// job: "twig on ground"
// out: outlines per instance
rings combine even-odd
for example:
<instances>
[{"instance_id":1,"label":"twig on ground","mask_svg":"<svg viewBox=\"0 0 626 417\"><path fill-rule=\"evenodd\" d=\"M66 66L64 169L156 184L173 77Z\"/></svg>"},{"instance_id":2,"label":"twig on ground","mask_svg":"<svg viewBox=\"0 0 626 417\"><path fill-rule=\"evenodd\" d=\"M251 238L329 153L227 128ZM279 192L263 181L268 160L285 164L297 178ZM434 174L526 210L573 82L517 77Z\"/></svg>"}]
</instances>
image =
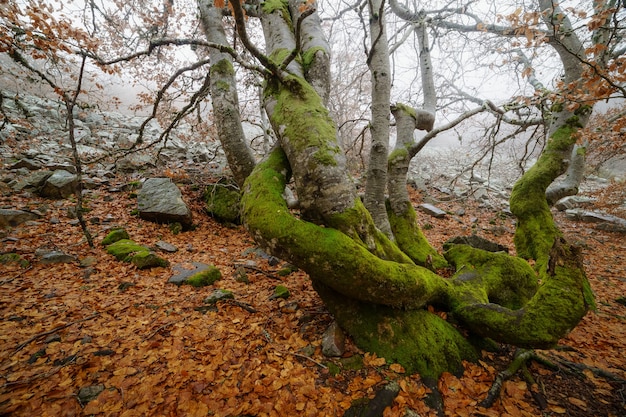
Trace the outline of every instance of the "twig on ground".
<instances>
[{"instance_id":1,"label":"twig on ground","mask_svg":"<svg viewBox=\"0 0 626 417\"><path fill-rule=\"evenodd\" d=\"M58 331L71 326L75 324L90 320L100 315L100 313L95 313L85 318L68 323L64 325L58 326L51 330L44 332L40 333L17 345L13 352L13 354L19 351L32 342L40 338L54 333Z\"/></svg>"},{"instance_id":2,"label":"twig on ground","mask_svg":"<svg viewBox=\"0 0 626 417\"><path fill-rule=\"evenodd\" d=\"M280 276L276 275L270 271L265 271L262 269L258 267L250 265L242 264L236 264L234 265L237 269L237 267L242 267L246 269L260 273L265 275L268 277L273 279L282 281L282 279Z\"/></svg>"},{"instance_id":3,"label":"twig on ground","mask_svg":"<svg viewBox=\"0 0 626 417\"><path fill-rule=\"evenodd\" d=\"M153 337L162 330L167 329L165 328L169 327L174 324L181 322L183 320L176 320L178 321L173 321L165 324L161 326L155 330L147 336L146 336L141 340L142 342L150 339Z\"/></svg>"},{"instance_id":4,"label":"twig on ground","mask_svg":"<svg viewBox=\"0 0 626 417\"><path fill-rule=\"evenodd\" d=\"M23 275L23 274L32 269L32 266L28 266L27 268L19 272L18 274L11 278L5 279L7 280L0 281L0 285L5 285L3 284L9 283L15 280Z\"/></svg>"}]
</instances>

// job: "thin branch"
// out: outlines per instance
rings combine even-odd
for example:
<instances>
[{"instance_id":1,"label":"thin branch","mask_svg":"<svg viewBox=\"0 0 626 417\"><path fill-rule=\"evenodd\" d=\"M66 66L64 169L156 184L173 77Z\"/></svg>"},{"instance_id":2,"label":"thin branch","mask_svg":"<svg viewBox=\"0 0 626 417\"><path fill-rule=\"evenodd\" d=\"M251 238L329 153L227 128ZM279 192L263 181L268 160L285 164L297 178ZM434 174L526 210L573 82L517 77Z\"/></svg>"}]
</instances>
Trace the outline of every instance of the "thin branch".
<instances>
[{"instance_id":1,"label":"thin branch","mask_svg":"<svg viewBox=\"0 0 626 417\"><path fill-rule=\"evenodd\" d=\"M95 313L87 317L71 322L64 325L58 326L51 330L45 332L39 333L33 336L24 342L17 345L13 352L14 355L16 353L32 342L40 338L54 333L58 331L76 324L90 320L100 315L100 313Z\"/></svg>"},{"instance_id":2,"label":"thin branch","mask_svg":"<svg viewBox=\"0 0 626 417\"><path fill-rule=\"evenodd\" d=\"M266 55L262 54L250 40L247 33L245 22L245 17L240 0L231 0L235 19L236 28L242 43L247 50L268 70L273 74L280 77L282 73L281 69L271 60Z\"/></svg>"}]
</instances>

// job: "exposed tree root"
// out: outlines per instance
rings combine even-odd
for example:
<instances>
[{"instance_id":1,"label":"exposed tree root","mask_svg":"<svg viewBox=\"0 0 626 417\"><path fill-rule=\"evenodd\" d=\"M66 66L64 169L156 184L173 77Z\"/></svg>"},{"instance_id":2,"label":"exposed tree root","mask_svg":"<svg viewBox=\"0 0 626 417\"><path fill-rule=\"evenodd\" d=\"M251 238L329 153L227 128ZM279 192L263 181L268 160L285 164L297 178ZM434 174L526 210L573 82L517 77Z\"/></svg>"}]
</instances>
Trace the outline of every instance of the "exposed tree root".
<instances>
[{"instance_id":1,"label":"exposed tree root","mask_svg":"<svg viewBox=\"0 0 626 417\"><path fill-rule=\"evenodd\" d=\"M548 405L547 400L543 394L532 389L535 381L527 366L528 361L535 361L544 366L554 370L560 370L580 378L587 378L583 371L588 370L592 372L594 376L600 377L615 382L625 384L626 380L615 374L608 371L583 364L572 362L558 356L550 358L537 354L534 350L518 349L515 353L514 357L508 368L498 374L485 399L481 402L481 406L487 408L491 407L498 398L503 385L505 381L511 378L519 371L521 371L522 376L528 385L532 396L540 409L545 409Z\"/></svg>"},{"instance_id":2,"label":"exposed tree root","mask_svg":"<svg viewBox=\"0 0 626 417\"><path fill-rule=\"evenodd\" d=\"M512 377L523 367L525 367L526 362L532 359L534 354L533 350L518 349L511 364L508 368L498 374L493 384L488 393L487 397L482 401L480 405L486 408L490 408L499 396L504 382Z\"/></svg>"},{"instance_id":3,"label":"exposed tree root","mask_svg":"<svg viewBox=\"0 0 626 417\"><path fill-rule=\"evenodd\" d=\"M622 384L626 383L626 379L623 378L609 371L580 363L573 362L557 356L553 356L551 359L535 354L533 358L536 361L553 369L558 369L577 376L587 378L583 372L584 370L588 370L592 372L594 376L603 378L615 382L622 383Z\"/></svg>"}]
</instances>

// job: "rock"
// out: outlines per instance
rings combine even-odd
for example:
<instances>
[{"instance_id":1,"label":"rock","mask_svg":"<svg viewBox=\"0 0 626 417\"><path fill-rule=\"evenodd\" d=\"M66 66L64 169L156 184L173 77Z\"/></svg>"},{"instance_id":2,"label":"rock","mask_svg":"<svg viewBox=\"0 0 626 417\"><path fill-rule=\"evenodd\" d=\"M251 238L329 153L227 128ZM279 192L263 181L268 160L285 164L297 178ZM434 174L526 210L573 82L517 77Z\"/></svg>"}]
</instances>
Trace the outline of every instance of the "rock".
<instances>
[{"instance_id":1,"label":"rock","mask_svg":"<svg viewBox=\"0 0 626 417\"><path fill-rule=\"evenodd\" d=\"M590 205L596 201L597 199L583 196L569 196L560 200L555 204L555 208L560 211L564 211L570 209L577 208Z\"/></svg>"},{"instance_id":2,"label":"rock","mask_svg":"<svg viewBox=\"0 0 626 417\"><path fill-rule=\"evenodd\" d=\"M139 215L142 219L159 223L180 223L185 230L190 228L192 224L192 216L191 212L183 200L182 195L178 187L172 182L170 178L151 178L145 181L137 197L138 203Z\"/></svg>"},{"instance_id":3,"label":"rock","mask_svg":"<svg viewBox=\"0 0 626 417\"><path fill-rule=\"evenodd\" d=\"M204 299L204 304L207 304L212 305L216 303L221 300L230 299L234 299L234 295L232 291L220 289L216 289L218 290L213 291L209 296Z\"/></svg>"},{"instance_id":4,"label":"rock","mask_svg":"<svg viewBox=\"0 0 626 417\"><path fill-rule=\"evenodd\" d=\"M67 198L74 193L77 183L77 176L65 170L58 170L48 177L44 184L40 189L39 194L44 197L59 199Z\"/></svg>"},{"instance_id":5,"label":"rock","mask_svg":"<svg viewBox=\"0 0 626 417\"><path fill-rule=\"evenodd\" d=\"M42 255L41 258L40 263L45 264L68 263L76 261L75 257L64 253L60 251L52 251Z\"/></svg>"},{"instance_id":6,"label":"rock","mask_svg":"<svg viewBox=\"0 0 626 417\"><path fill-rule=\"evenodd\" d=\"M618 155L611 158L606 161L599 167L598 171L598 175L603 178L612 180L621 181L626 180L626 155Z\"/></svg>"},{"instance_id":7,"label":"rock","mask_svg":"<svg viewBox=\"0 0 626 417\"><path fill-rule=\"evenodd\" d=\"M214 283L222 278L221 272L216 266L211 265L206 269L200 272L196 272L196 273L186 278L182 283L190 285L194 287L202 287L214 284Z\"/></svg>"},{"instance_id":8,"label":"rock","mask_svg":"<svg viewBox=\"0 0 626 417\"><path fill-rule=\"evenodd\" d=\"M198 262L190 262L191 266L193 266L193 269L189 269L185 268L185 265L178 264L173 266L172 269L177 272L173 276L169 278L168 282L173 284L180 285L184 283L188 278L198 273L200 273L210 268L212 266L210 265Z\"/></svg>"},{"instance_id":9,"label":"rock","mask_svg":"<svg viewBox=\"0 0 626 417\"><path fill-rule=\"evenodd\" d=\"M223 183L211 184L206 187L203 198L206 204L206 210L209 215L222 222L227 222L236 224L240 224L240 191L232 182L224 181Z\"/></svg>"},{"instance_id":10,"label":"rock","mask_svg":"<svg viewBox=\"0 0 626 417\"><path fill-rule=\"evenodd\" d=\"M42 167L41 163L35 160L27 158L24 158L9 167L10 170L15 170L21 168L25 168L31 171L34 171L39 169Z\"/></svg>"},{"instance_id":11,"label":"rock","mask_svg":"<svg viewBox=\"0 0 626 417\"><path fill-rule=\"evenodd\" d=\"M149 251L141 251L134 254L130 260L131 263L135 265L139 269L145 269L155 267L165 267L169 265L168 261L160 257L153 252Z\"/></svg>"},{"instance_id":12,"label":"rock","mask_svg":"<svg viewBox=\"0 0 626 417\"><path fill-rule=\"evenodd\" d=\"M353 401L351 406L344 412L344 417L374 417L383 416L385 408L390 407L400 391L399 383L392 381L381 387L377 388L377 391L375 395L371 400L366 397L364 399L360 399Z\"/></svg>"},{"instance_id":13,"label":"rock","mask_svg":"<svg viewBox=\"0 0 626 417\"><path fill-rule=\"evenodd\" d=\"M419 205L420 210L436 218L442 218L446 216L446 212L438 208L431 204L427 203L423 203Z\"/></svg>"},{"instance_id":14,"label":"rock","mask_svg":"<svg viewBox=\"0 0 626 417\"><path fill-rule=\"evenodd\" d=\"M507 247L491 241L476 235L472 235L468 236L458 236L450 239L443 244L444 250L448 250L449 247L455 244L461 244L468 245L475 248L491 252L504 252L508 253L510 251Z\"/></svg>"},{"instance_id":15,"label":"rock","mask_svg":"<svg viewBox=\"0 0 626 417\"><path fill-rule=\"evenodd\" d=\"M127 231L123 228L117 228L119 229L115 229L108 233L101 243L103 246L107 246L123 239L130 239L130 237Z\"/></svg>"},{"instance_id":16,"label":"rock","mask_svg":"<svg viewBox=\"0 0 626 417\"><path fill-rule=\"evenodd\" d=\"M157 241L155 244L156 247L161 250L165 252L173 253L178 251L177 247L167 242L163 241Z\"/></svg>"},{"instance_id":17,"label":"rock","mask_svg":"<svg viewBox=\"0 0 626 417\"><path fill-rule=\"evenodd\" d=\"M343 332L336 322L333 322L327 329L324 333L322 337L322 352L325 356L332 357L338 357L343 355L345 351L345 336Z\"/></svg>"},{"instance_id":18,"label":"rock","mask_svg":"<svg viewBox=\"0 0 626 417\"><path fill-rule=\"evenodd\" d=\"M148 248L138 244L131 240L127 239L123 239L107 246L107 253L111 254L121 261L127 262L131 262L136 265L139 269L144 269L154 267L164 267L169 264L167 260L159 257Z\"/></svg>"},{"instance_id":19,"label":"rock","mask_svg":"<svg viewBox=\"0 0 626 417\"><path fill-rule=\"evenodd\" d=\"M274 299L279 298L286 299L290 296L290 292L285 286L281 285L277 285L274 290L274 292L272 296L270 296L270 299Z\"/></svg>"},{"instance_id":20,"label":"rock","mask_svg":"<svg viewBox=\"0 0 626 417\"><path fill-rule=\"evenodd\" d=\"M76 174L76 167L73 165L62 163L48 163L50 164L46 164L45 168L50 171L54 171L63 170L68 172L72 174Z\"/></svg>"},{"instance_id":21,"label":"rock","mask_svg":"<svg viewBox=\"0 0 626 417\"><path fill-rule=\"evenodd\" d=\"M13 227L25 222L38 219L40 217L36 214L31 212L19 210L7 209L0 209L0 228Z\"/></svg>"},{"instance_id":22,"label":"rock","mask_svg":"<svg viewBox=\"0 0 626 417\"><path fill-rule=\"evenodd\" d=\"M597 229L620 233L626 233L626 219L603 213L579 209L570 209L565 211L567 218L584 222L597 223Z\"/></svg>"},{"instance_id":23,"label":"rock","mask_svg":"<svg viewBox=\"0 0 626 417\"><path fill-rule=\"evenodd\" d=\"M96 385L84 387L80 389L77 395L79 402L83 405L95 399L105 390L105 385L101 384Z\"/></svg>"},{"instance_id":24,"label":"rock","mask_svg":"<svg viewBox=\"0 0 626 417\"><path fill-rule=\"evenodd\" d=\"M46 181L53 173L52 171L36 171L27 177L19 180L10 186L16 191L31 190L35 190L41 187Z\"/></svg>"}]
</instances>

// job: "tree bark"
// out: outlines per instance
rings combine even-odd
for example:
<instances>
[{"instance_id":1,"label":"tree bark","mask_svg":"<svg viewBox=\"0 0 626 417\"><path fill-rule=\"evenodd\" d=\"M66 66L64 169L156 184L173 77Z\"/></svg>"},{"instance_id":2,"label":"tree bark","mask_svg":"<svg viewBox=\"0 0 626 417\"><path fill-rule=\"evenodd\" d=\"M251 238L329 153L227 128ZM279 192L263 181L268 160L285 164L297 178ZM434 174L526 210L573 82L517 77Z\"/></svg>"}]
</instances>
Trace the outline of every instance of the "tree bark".
<instances>
[{"instance_id":1,"label":"tree bark","mask_svg":"<svg viewBox=\"0 0 626 417\"><path fill-rule=\"evenodd\" d=\"M388 43L384 21L384 0L368 0L368 6L370 18L370 50L368 56L368 64L371 76L371 95L372 99L371 108L371 121L370 125L371 141L369 163L366 175L366 187L364 199L364 203L371 214L377 227L389 237L393 239L385 204L385 195L387 179L387 163L390 129L389 131L390 101L390 75Z\"/></svg>"},{"instance_id":2,"label":"tree bark","mask_svg":"<svg viewBox=\"0 0 626 417\"><path fill-rule=\"evenodd\" d=\"M243 131L239 109L239 104L235 74L232 57L228 54L213 48L209 48L209 56L211 61L210 78L210 89L216 126L219 138L236 182L241 187L254 167L256 162ZM213 0L198 0L198 4L202 26L208 41L221 45L228 45L222 21L222 11L214 6Z\"/></svg>"}]
</instances>

